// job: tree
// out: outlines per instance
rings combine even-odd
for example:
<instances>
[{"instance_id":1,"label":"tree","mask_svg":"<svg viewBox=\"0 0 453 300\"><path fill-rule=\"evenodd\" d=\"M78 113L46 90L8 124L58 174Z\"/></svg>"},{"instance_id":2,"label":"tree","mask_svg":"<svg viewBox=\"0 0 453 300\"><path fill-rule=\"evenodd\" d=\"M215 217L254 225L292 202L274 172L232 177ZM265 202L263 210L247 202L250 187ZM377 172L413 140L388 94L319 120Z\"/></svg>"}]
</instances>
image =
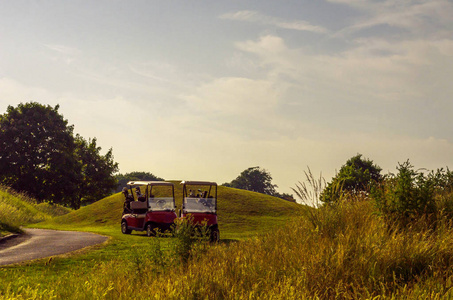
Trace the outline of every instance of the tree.
<instances>
[{"instance_id":1,"label":"tree","mask_svg":"<svg viewBox=\"0 0 453 300\"><path fill-rule=\"evenodd\" d=\"M361 153L351 158L341 167L339 172L325 188L321 194L321 200L325 203L335 202L345 194L349 193L356 194L362 192L368 192L371 185L379 182L383 179L380 173L382 169L378 166L374 164L372 160L367 159L363 159Z\"/></svg>"},{"instance_id":2,"label":"tree","mask_svg":"<svg viewBox=\"0 0 453 300\"><path fill-rule=\"evenodd\" d=\"M80 206L81 202L92 203L109 195L117 186L117 180L112 174L118 171L118 163L113 161L112 147L105 155L100 155L101 147L96 146L97 138L90 139L87 141L77 134L76 139L76 155L78 160L81 165L81 180L78 192L77 202L76 206Z\"/></svg>"},{"instance_id":3,"label":"tree","mask_svg":"<svg viewBox=\"0 0 453 300\"><path fill-rule=\"evenodd\" d=\"M136 171L128 173L124 174L119 174L115 176L117 181L116 192L121 192L122 188L126 186L128 181L164 181L164 179L156 176L151 173L147 172L141 172Z\"/></svg>"},{"instance_id":4,"label":"tree","mask_svg":"<svg viewBox=\"0 0 453 300\"><path fill-rule=\"evenodd\" d=\"M112 178L117 166L113 161L111 150L104 156L99 155L100 148L96 146L96 138L87 143L80 137L74 138L73 129L58 111L59 105L53 107L33 102L20 104L16 107L8 106L6 114L0 115L0 183L9 186L18 191L25 192L39 201L45 201L61 204L75 208L79 208L81 199L90 197L91 190L90 185L95 186L101 190L105 190L105 185L110 186Z\"/></svg>"},{"instance_id":5,"label":"tree","mask_svg":"<svg viewBox=\"0 0 453 300\"><path fill-rule=\"evenodd\" d=\"M19 104L17 108L9 106L6 114L0 116L0 175L2 184L10 186L15 190L27 192L39 201L46 199L52 202L63 202L67 204L72 202L72 198L76 191L79 178L79 166L73 154L75 149L72 126L68 126L68 122L58 113L59 106L51 107L32 102L33 103Z\"/></svg>"},{"instance_id":6,"label":"tree","mask_svg":"<svg viewBox=\"0 0 453 300\"><path fill-rule=\"evenodd\" d=\"M268 171L257 166L258 167L251 167L245 170L235 179L230 183L225 183L222 185L226 186L241 189L257 192L270 195L275 195L277 186L271 183L272 179L271 175Z\"/></svg>"}]
</instances>

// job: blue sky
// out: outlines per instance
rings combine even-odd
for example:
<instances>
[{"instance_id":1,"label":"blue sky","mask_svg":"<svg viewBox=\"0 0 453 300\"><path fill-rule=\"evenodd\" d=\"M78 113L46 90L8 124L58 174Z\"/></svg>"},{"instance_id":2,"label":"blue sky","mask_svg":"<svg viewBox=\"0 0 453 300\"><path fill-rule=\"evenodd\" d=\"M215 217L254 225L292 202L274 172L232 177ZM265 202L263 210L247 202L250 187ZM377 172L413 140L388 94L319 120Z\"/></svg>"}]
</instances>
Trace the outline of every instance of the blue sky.
<instances>
[{"instance_id":1,"label":"blue sky","mask_svg":"<svg viewBox=\"0 0 453 300\"><path fill-rule=\"evenodd\" d=\"M84 138L96 137L104 151L112 147L121 172L146 171L167 179L230 181L247 167L258 166L269 170L281 192L290 192L297 182L305 179L303 173L309 166L315 174L321 173L328 181L348 158L360 153L382 167L385 173L394 171L398 163L409 159L415 167L433 169L453 165L453 127L449 124L453 109L453 86L450 82L453 77L453 2L444 0L392 1L343 0L311 1L27 1L0 1L0 112L5 112L8 105L31 101L60 106L60 111Z\"/></svg>"}]
</instances>

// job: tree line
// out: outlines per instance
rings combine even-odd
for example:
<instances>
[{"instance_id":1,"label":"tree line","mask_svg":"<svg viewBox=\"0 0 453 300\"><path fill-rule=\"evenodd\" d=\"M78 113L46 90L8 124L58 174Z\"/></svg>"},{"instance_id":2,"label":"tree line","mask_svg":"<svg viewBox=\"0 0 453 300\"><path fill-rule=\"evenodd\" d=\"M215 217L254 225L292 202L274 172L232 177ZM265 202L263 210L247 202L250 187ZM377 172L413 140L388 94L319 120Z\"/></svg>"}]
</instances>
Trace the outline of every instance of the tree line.
<instances>
[{"instance_id":1,"label":"tree line","mask_svg":"<svg viewBox=\"0 0 453 300\"><path fill-rule=\"evenodd\" d=\"M115 174L118 170L118 163L114 161L112 147L103 155L95 137L87 140L78 134L74 134L74 127L58 112L59 105L53 107L35 102L21 103L16 107L8 106L6 113L0 116L0 183L20 192L24 192L37 200L60 204L77 209L83 204L89 204L121 190L129 180L165 180L148 172L133 172L125 174ZM331 203L347 194L369 192L385 179L380 173L381 168L368 159L364 159L360 153L347 161L336 176L325 187L320 195L320 200L324 203ZM222 184L224 186L252 191L279 197L286 200L295 201L293 195L276 192L277 185L273 184L271 174L266 170L259 167L250 167L243 171L233 181ZM300 198L300 185L293 189ZM407 171L409 162L400 168ZM442 175L438 172L437 177Z\"/></svg>"},{"instance_id":2,"label":"tree line","mask_svg":"<svg viewBox=\"0 0 453 300\"><path fill-rule=\"evenodd\" d=\"M40 202L45 201L66 206L77 209L82 205L92 203L109 195L113 192L119 192L130 180L158 180L165 180L148 172L132 172L124 174L115 174L118 170L118 163L114 161L112 147L103 155L95 137L87 140L80 135L74 133L74 125L69 125L67 120L59 113L59 104L54 107L34 102L21 103L16 107L8 106L6 113L0 115L0 184L10 187L16 191L25 193ZM291 194L281 194L276 191L277 185L272 184L272 176L268 171L259 167L252 167L245 170L235 179L230 183L222 184L226 186L253 191L278 197L291 201L295 201Z\"/></svg>"}]
</instances>

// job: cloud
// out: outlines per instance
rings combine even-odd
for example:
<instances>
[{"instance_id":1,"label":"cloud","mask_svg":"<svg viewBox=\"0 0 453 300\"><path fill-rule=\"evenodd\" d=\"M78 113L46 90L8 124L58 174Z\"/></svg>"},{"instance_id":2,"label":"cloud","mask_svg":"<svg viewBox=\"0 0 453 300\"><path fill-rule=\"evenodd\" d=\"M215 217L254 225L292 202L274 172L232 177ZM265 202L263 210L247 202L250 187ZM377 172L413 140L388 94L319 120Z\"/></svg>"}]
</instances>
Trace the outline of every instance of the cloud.
<instances>
[{"instance_id":1,"label":"cloud","mask_svg":"<svg viewBox=\"0 0 453 300\"><path fill-rule=\"evenodd\" d=\"M280 80L289 80L301 87L305 86L314 93L317 86L321 97L323 91L332 91L333 96L347 95L349 99L353 99L355 95L364 97L359 101L374 100L402 100L407 97L428 96L423 88L436 82L435 78L450 78L453 74L451 59L452 54L453 40L443 40L428 42L422 39L396 42L370 38L357 40L354 47L332 55L322 54L314 54L303 49L289 49L280 37L268 35L260 37L257 41L250 40L243 42L235 43L238 49L255 55L260 64L268 68L268 76ZM452 91L452 87L446 85L442 88ZM429 68L429 73L419 74Z\"/></svg>"},{"instance_id":2,"label":"cloud","mask_svg":"<svg viewBox=\"0 0 453 300\"><path fill-rule=\"evenodd\" d=\"M245 78L240 78L230 77L228 78L219 78L198 87L192 95L185 97L193 107L194 105L197 110L206 111L213 113L249 115L250 114L261 114L272 110L278 101L278 90L271 82L264 80L256 80Z\"/></svg>"},{"instance_id":3,"label":"cloud","mask_svg":"<svg viewBox=\"0 0 453 300\"><path fill-rule=\"evenodd\" d=\"M62 62L69 65L70 64L74 62L76 58L77 57L82 53L79 49L63 45L57 44L44 44L44 47L52 51L51 58L52 60L58 62Z\"/></svg>"},{"instance_id":4,"label":"cloud","mask_svg":"<svg viewBox=\"0 0 453 300\"><path fill-rule=\"evenodd\" d=\"M64 54L69 55L77 55L81 53L82 52L78 49L71 47L63 45L55 44L44 44L45 47L53 51Z\"/></svg>"},{"instance_id":5,"label":"cloud","mask_svg":"<svg viewBox=\"0 0 453 300\"><path fill-rule=\"evenodd\" d=\"M405 37L410 38L417 36L423 36L430 39L436 39L451 36L453 23L451 16L453 13L453 5L451 1L443 0L402 1L396 0L390 0L377 2L373 1L343 0L329 0L329 2L340 3L351 6L364 13L364 17L355 20L354 24L344 29L337 33L342 35L347 34L352 34L366 29L383 25L387 25L396 28L404 29Z\"/></svg>"},{"instance_id":6,"label":"cloud","mask_svg":"<svg viewBox=\"0 0 453 300\"><path fill-rule=\"evenodd\" d=\"M453 105L450 100L453 87L447 80L453 77L453 62L450 50L453 45L453 40L427 41L423 39L392 41L380 38L367 38L357 39L351 48L331 54L314 52L306 48L289 48L281 37L273 35L266 35L253 40L248 40L236 43L236 48L246 54L258 67L256 77L265 82L271 82L274 89L279 91L276 95L274 110L266 115L280 125L270 130L277 134L288 136L293 138L302 135L318 138L329 138L331 132L338 134L345 132L374 134L379 133L393 133L420 138L431 136L453 140L453 132L447 124ZM264 125L263 132L270 129Z\"/></svg>"},{"instance_id":7,"label":"cloud","mask_svg":"<svg viewBox=\"0 0 453 300\"><path fill-rule=\"evenodd\" d=\"M300 31L306 31L318 33L326 33L328 30L320 26L309 24L311 23L301 20L288 21L279 18L265 15L255 11L244 10L231 13L227 13L220 16L221 19L243 21L265 25L269 25L274 26L280 28L288 29Z\"/></svg>"}]
</instances>

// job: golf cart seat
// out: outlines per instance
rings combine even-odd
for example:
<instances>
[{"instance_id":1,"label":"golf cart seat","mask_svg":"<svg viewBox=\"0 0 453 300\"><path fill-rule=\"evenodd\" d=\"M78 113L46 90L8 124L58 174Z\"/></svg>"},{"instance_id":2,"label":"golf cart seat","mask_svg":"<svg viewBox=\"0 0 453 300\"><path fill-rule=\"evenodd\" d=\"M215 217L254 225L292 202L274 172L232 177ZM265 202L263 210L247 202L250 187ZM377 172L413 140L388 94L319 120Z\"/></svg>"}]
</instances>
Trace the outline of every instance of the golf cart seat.
<instances>
[{"instance_id":1,"label":"golf cart seat","mask_svg":"<svg viewBox=\"0 0 453 300\"><path fill-rule=\"evenodd\" d=\"M148 207L146 202L136 201L134 201L130 203L130 208L136 213L143 213L147 211Z\"/></svg>"}]
</instances>

